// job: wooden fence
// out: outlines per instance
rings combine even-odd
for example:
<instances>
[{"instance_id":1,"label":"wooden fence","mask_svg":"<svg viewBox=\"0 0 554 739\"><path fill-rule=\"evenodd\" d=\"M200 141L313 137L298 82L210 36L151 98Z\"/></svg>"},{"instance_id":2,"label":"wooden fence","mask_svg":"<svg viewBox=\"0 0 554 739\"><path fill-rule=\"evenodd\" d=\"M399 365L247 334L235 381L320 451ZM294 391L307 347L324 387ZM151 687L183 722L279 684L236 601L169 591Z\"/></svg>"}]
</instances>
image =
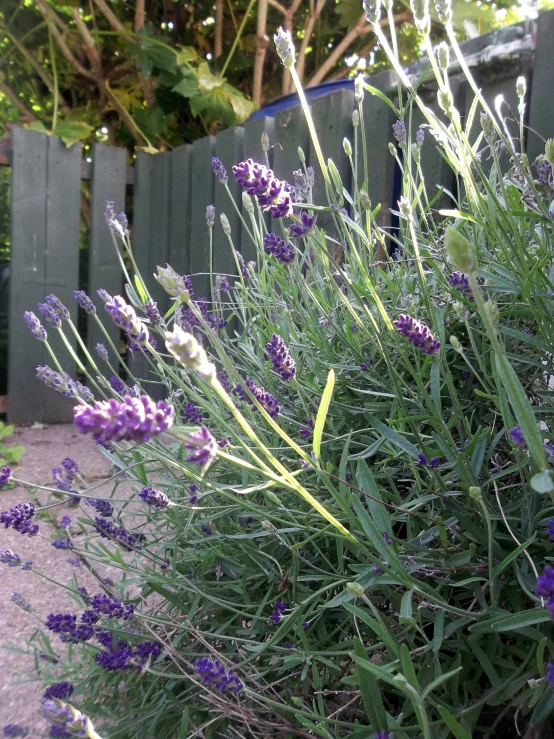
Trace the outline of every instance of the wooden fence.
<instances>
[{"instance_id":1,"label":"wooden fence","mask_svg":"<svg viewBox=\"0 0 554 739\"><path fill-rule=\"evenodd\" d=\"M316 171L315 201L321 201L321 179L300 108L293 107L269 116L157 155L138 152L134 168L127 168L126 150L95 144L90 162L83 162L79 143L67 149L59 139L18 127L12 131L11 156L2 162L12 166L10 294L8 364L8 419L15 423L56 423L70 420L72 402L38 382L34 371L38 364L53 364L43 344L31 337L23 322L23 311L34 310L48 293L54 293L67 305L75 319L77 309L71 293L81 286L94 298L102 321L113 339L118 340L118 331L104 314L95 291L101 286L111 294L121 294L121 274L104 216L105 200L114 200L116 212L124 209L127 189L133 187L133 248L138 266L148 279L158 264L170 263L178 272L194 275L196 295L208 294L208 239L205 214L207 204L215 204L217 216L214 232L214 271L233 274L234 262L219 222L219 213L225 212L230 222L235 245L243 251L245 260L253 257L249 241L241 236L241 223L222 186L216 182L209 167L212 155L220 158L230 174L232 165L247 157L261 159L261 132L267 132L271 141L270 160L278 178L291 179L292 170L298 168L299 145ZM464 43L464 53L490 104L500 93L517 116L516 78L522 74L527 78L527 112L529 130L527 148L531 160L543 151L542 139L554 136L554 61L553 57L554 11L543 14L537 22L512 27ZM382 203L385 219L394 205L395 162L388 150L394 119L391 109L377 97L366 93L364 107L369 166L369 196L373 204ZM353 90L343 89L313 100L312 113L325 156L333 159L347 188L350 184L350 170L343 149L343 138L352 139ZM90 191L88 285L79 285L79 234L81 214L81 182L89 181ZM421 154L427 186L452 186L451 174L428 137ZM462 76L452 75L451 83L457 107L463 115L468 113L474 96ZM53 329L48 334L65 370L75 377L75 367ZM395 76L389 71L368 79L373 86L388 93L395 88ZM89 315L87 340L90 350L104 337ZM152 278L149 286L162 311L168 307L167 296ZM231 173L228 185L240 204L240 194ZM421 90L431 104L437 92L430 86ZM416 75L426 64L419 63L410 71Z\"/></svg>"}]
</instances>

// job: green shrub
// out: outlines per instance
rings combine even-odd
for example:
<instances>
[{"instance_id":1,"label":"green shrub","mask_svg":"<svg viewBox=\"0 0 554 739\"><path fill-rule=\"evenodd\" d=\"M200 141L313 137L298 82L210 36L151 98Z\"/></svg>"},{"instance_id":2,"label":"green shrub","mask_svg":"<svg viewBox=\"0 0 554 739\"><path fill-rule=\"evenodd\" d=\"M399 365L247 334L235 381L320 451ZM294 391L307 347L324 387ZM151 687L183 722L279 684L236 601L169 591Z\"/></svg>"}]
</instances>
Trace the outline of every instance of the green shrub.
<instances>
[{"instance_id":1,"label":"green shrub","mask_svg":"<svg viewBox=\"0 0 554 739\"><path fill-rule=\"evenodd\" d=\"M554 707L551 616L554 612L554 571L543 569L552 556L552 455L553 340L552 155L548 147L535 172L480 96L463 128L451 101L443 47L436 61L429 43L426 10L414 12L434 64L443 116L427 108L401 69L377 23L374 31L396 66L402 85L394 107L403 184L398 235L382 230L365 191L372 164L366 160L352 193L345 193L338 171L314 142L329 202L311 205L311 170L298 174L292 236L284 219L271 220L275 235L267 237L263 208L290 218L290 191L247 161L236 168L236 177L252 193L244 198L245 224L257 249L256 264L243 264L223 213L220 218L237 262L237 277L211 275L211 305L190 293L190 281L163 267L155 277L175 299L166 317L157 317L144 276L127 283L128 303L103 294L106 309L147 357L151 370L148 383L111 388L91 359L91 387L110 404L76 405L76 422L82 431L96 431L115 466L112 518L91 489L80 491L79 525L66 530L76 551L91 562L108 563L122 572L119 583L101 586L116 602L75 592L76 612L89 614L81 625L54 613L33 648L60 661L40 663L42 680L73 682L78 703L107 737L353 737L472 737L517 714L518 726L542 726ZM420 166L421 150L434 137L460 185L448 210L437 211L438 196L426 190ZM355 139L344 151L365 149L362 98L368 91L361 77L356 84ZM125 221L107 209L112 232L132 258ZM280 32L276 47L295 78L290 38ZM411 130L411 106L417 105L427 122L421 131ZM444 4L440 10L455 54L464 68ZM54 324L62 311L52 298L43 313ZM475 142L467 136L479 114L482 127ZM164 398L158 408L136 391ZM216 160L213 171L223 184L227 175ZM66 654L55 632L74 642ZM62 384L62 390L78 397L84 390ZM134 491L129 501L121 491L123 482ZM210 247L214 214L208 209ZM379 7L366 9L376 22ZM60 380L41 372L50 385Z\"/></svg>"}]
</instances>

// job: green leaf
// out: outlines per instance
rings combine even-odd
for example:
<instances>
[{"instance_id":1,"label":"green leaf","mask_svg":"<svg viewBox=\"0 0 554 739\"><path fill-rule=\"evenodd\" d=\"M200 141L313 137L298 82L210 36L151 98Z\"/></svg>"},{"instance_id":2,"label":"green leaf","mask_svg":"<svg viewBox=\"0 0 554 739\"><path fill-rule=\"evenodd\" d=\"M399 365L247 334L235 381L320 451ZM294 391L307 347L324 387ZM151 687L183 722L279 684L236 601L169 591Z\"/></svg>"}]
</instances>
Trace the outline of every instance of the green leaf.
<instances>
[{"instance_id":1,"label":"green leaf","mask_svg":"<svg viewBox=\"0 0 554 739\"><path fill-rule=\"evenodd\" d=\"M350 603L344 603L343 607L366 624L386 646L390 653L392 659L397 659L399 655L398 645L393 637L388 631L385 626L374 618L365 610L357 606Z\"/></svg>"},{"instance_id":2,"label":"green leaf","mask_svg":"<svg viewBox=\"0 0 554 739\"><path fill-rule=\"evenodd\" d=\"M26 125L25 128L29 130L32 130L37 131L43 133L49 134L49 132L41 121L34 121L33 122Z\"/></svg>"},{"instance_id":3,"label":"green leaf","mask_svg":"<svg viewBox=\"0 0 554 739\"><path fill-rule=\"evenodd\" d=\"M540 701L535 708L531 716L531 726L537 726L543 724L550 715L554 709L554 692L551 690L547 690Z\"/></svg>"},{"instance_id":4,"label":"green leaf","mask_svg":"<svg viewBox=\"0 0 554 739\"><path fill-rule=\"evenodd\" d=\"M320 460L321 444L323 431L335 384L335 373L332 368L329 372L326 385L322 395L314 427L313 442L313 450L316 460Z\"/></svg>"},{"instance_id":5,"label":"green leaf","mask_svg":"<svg viewBox=\"0 0 554 739\"><path fill-rule=\"evenodd\" d=\"M387 728L387 723L386 712L383 703L378 683L373 674L357 665L357 675L363 704L369 720L372 729L378 730ZM354 653L360 658L369 661L369 656L359 637L353 637Z\"/></svg>"},{"instance_id":6,"label":"green leaf","mask_svg":"<svg viewBox=\"0 0 554 739\"><path fill-rule=\"evenodd\" d=\"M403 625L409 625L415 628L416 622L412 614L412 604L413 590L407 590L402 597L400 610L399 617L399 623Z\"/></svg>"},{"instance_id":7,"label":"green leaf","mask_svg":"<svg viewBox=\"0 0 554 739\"><path fill-rule=\"evenodd\" d=\"M135 287L140 297L143 304L147 301L147 297L146 293L145 293L138 275L134 276Z\"/></svg>"},{"instance_id":8,"label":"green leaf","mask_svg":"<svg viewBox=\"0 0 554 739\"><path fill-rule=\"evenodd\" d=\"M452 734L454 735L455 739L471 739L471 737L448 710L439 704L438 709L441 717Z\"/></svg>"},{"instance_id":9,"label":"green leaf","mask_svg":"<svg viewBox=\"0 0 554 739\"><path fill-rule=\"evenodd\" d=\"M363 492L369 494L365 497L365 501L376 526L382 531L392 535L392 527L385 507L382 503L382 498L381 493L366 462L360 459L357 465L356 477L359 487Z\"/></svg>"},{"instance_id":10,"label":"green leaf","mask_svg":"<svg viewBox=\"0 0 554 739\"><path fill-rule=\"evenodd\" d=\"M417 460L420 452L420 450L408 441L405 438L385 424L380 421L374 416L368 416L369 422L389 441L407 453L413 458Z\"/></svg>"},{"instance_id":11,"label":"green leaf","mask_svg":"<svg viewBox=\"0 0 554 739\"><path fill-rule=\"evenodd\" d=\"M554 484L552 478L552 474L551 470L544 470L544 471L534 474L530 481L531 486L537 493L544 494L554 490Z\"/></svg>"},{"instance_id":12,"label":"green leaf","mask_svg":"<svg viewBox=\"0 0 554 739\"><path fill-rule=\"evenodd\" d=\"M198 77L192 71L188 71L183 75L183 79L178 82L171 90L187 98L198 94L199 90L198 83Z\"/></svg>"},{"instance_id":13,"label":"green leaf","mask_svg":"<svg viewBox=\"0 0 554 739\"><path fill-rule=\"evenodd\" d=\"M176 60L177 65L184 64L190 62L194 62L197 58L197 53L194 47L185 46L177 53Z\"/></svg>"},{"instance_id":14,"label":"green leaf","mask_svg":"<svg viewBox=\"0 0 554 739\"><path fill-rule=\"evenodd\" d=\"M495 357L497 370L503 385L506 391L517 421L520 426L531 455L541 470L548 468L542 439L532 407L512 365L502 351L495 351Z\"/></svg>"},{"instance_id":15,"label":"green leaf","mask_svg":"<svg viewBox=\"0 0 554 739\"><path fill-rule=\"evenodd\" d=\"M56 125L53 133L61 138L68 148L78 141L88 138L93 130L93 127L83 122L73 121L59 121Z\"/></svg>"},{"instance_id":16,"label":"green leaf","mask_svg":"<svg viewBox=\"0 0 554 739\"><path fill-rule=\"evenodd\" d=\"M550 617L546 609L533 609L507 616L503 616L498 618L477 623L469 627L469 631L473 633L488 633L489 631L498 632L516 630L536 624L548 622Z\"/></svg>"},{"instance_id":17,"label":"green leaf","mask_svg":"<svg viewBox=\"0 0 554 739\"><path fill-rule=\"evenodd\" d=\"M235 115L237 124L242 124L249 118L253 111L257 109L258 105L256 104L230 85L226 84L221 87L227 99L232 105Z\"/></svg>"},{"instance_id":18,"label":"green leaf","mask_svg":"<svg viewBox=\"0 0 554 739\"><path fill-rule=\"evenodd\" d=\"M423 691L422 698L425 699L428 694L435 690L448 680L453 677L464 668L460 666L440 676L431 682Z\"/></svg>"},{"instance_id":19,"label":"green leaf","mask_svg":"<svg viewBox=\"0 0 554 739\"><path fill-rule=\"evenodd\" d=\"M506 567L524 551L526 550L529 545L533 542L536 537L536 534L533 534L528 540L524 542L520 545L502 560L501 562L497 564L492 573L492 578L495 579L503 572Z\"/></svg>"},{"instance_id":20,"label":"green leaf","mask_svg":"<svg viewBox=\"0 0 554 739\"><path fill-rule=\"evenodd\" d=\"M143 38L141 48L142 55L139 52L139 59L144 58L149 62L151 66L170 72L174 72L176 68L176 55L174 51L156 42L156 40L148 38Z\"/></svg>"},{"instance_id":21,"label":"green leaf","mask_svg":"<svg viewBox=\"0 0 554 739\"><path fill-rule=\"evenodd\" d=\"M209 92L218 87L221 87L225 82L225 78L214 75L211 71L208 63L204 61L198 65L198 87L201 92Z\"/></svg>"},{"instance_id":22,"label":"green leaf","mask_svg":"<svg viewBox=\"0 0 554 739\"><path fill-rule=\"evenodd\" d=\"M218 120L229 126L234 125L235 119L235 115L231 104L215 91L209 93L203 92L190 97L191 112L195 116L205 113L209 119L208 122L212 123Z\"/></svg>"}]
</instances>

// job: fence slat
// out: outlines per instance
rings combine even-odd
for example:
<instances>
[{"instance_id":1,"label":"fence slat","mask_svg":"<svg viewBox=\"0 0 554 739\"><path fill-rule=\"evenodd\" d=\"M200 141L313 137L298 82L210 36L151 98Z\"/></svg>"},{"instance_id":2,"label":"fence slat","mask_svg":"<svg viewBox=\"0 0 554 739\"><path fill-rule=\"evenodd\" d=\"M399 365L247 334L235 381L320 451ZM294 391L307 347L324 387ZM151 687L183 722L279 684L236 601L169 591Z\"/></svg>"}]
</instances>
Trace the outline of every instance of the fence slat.
<instances>
[{"instance_id":1,"label":"fence slat","mask_svg":"<svg viewBox=\"0 0 554 739\"><path fill-rule=\"evenodd\" d=\"M191 231L190 271L196 296L209 295L209 245L208 230L205 217L207 205L214 204L214 178L211 171L211 160L215 150L215 137L209 136L193 142L192 165ZM216 214L216 224L220 215Z\"/></svg>"},{"instance_id":2,"label":"fence slat","mask_svg":"<svg viewBox=\"0 0 554 739\"><path fill-rule=\"evenodd\" d=\"M13 155L11 221L11 279L9 325L8 374L8 418L15 423L30 423L37 421L48 423L69 422L72 418L73 401L45 387L36 377L35 366L51 362L44 346L30 335L23 322L23 311L35 309L48 293L54 293L66 304L75 320L76 309L72 293L78 287L81 145L77 144L69 149L58 139L16 127L13 131ZM48 338L64 370L75 376L75 365L55 331L49 328ZM71 345L76 344L66 331Z\"/></svg>"},{"instance_id":3,"label":"fence slat","mask_svg":"<svg viewBox=\"0 0 554 739\"><path fill-rule=\"evenodd\" d=\"M224 186L215 180L215 176L210 171L210 175L215 181L215 197L216 219L213 236L213 264L214 274L224 274L231 275L236 274L236 265L227 236L223 232L219 217L222 212L226 214L231 227L231 236L235 248L240 251L242 223L230 200L227 192ZM221 160L227 171L229 191L238 207L242 212L241 189L237 184L231 168L243 159L243 145L244 131L242 127L220 131L216 136L215 155Z\"/></svg>"},{"instance_id":4,"label":"fence slat","mask_svg":"<svg viewBox=\"0 0 554 739\"><path fill-rule=\"evenodd\" d=\"M265 157L261 145L261 138L263 132L267 133L270 143L270 147L267 153L269 165L271 168L273 160L273 145L275 142L275 134L274 132L275 122L273 117L266 116L252 121L247 121L244 125L243 150L243 159L252 159L256 162L265 163ZM243 227L242 228L240 247L241 253L245 261L257 260L257 252L254 244ZM269 229L269 224L272 217L267 213L266 220L266 224ZM243 213L245 219L249 224L249 218ZM230 177L234 177L231 173Z\"/></svg>"},{"instance_id":5,"label":"fence slat","mask_svg":"<svg viewBox=\"0 0 554 739\"><path fill-rule=\"evenodd\" d=\"M298 105L278 112L275 118L274 129L273 168L276 175L279 179L285 180L293 184L292 172L301 166L298 154L298 147L303 149L306 160L306 164L310 164L310 141L308 128L300 105Z\"/></svg>"},{"instance_id":6,"label":"fence slat","mask_svg":"<svg viewBox=\"0 0 554 739\"><path fill-rule=\"evenodd\" d=\"M554 10L540 14L538 25L529 110L529 129L527 151L531 164L537 156L544 152L544 142L540 137L546 139L554 137L554 97L552 93L554 89L554 59L553 50L554 28Z\"/></svg>"},{"instance_id":7,"label":"fence slat","mask_svg":"<svg viewBox=\"0 0 554 739\"><path fill-rule=\"evenodd\" d=\"M102 287L111 295L121 295L123 277L110 232L104 217L106 200L114 201L114 211L118 213L125 210L125 202L127 159L127 152L123 148L94 144L91 184L90 247L89 256L88 293L97 307L97 313L112 340L117 345L119 338L119 330L110 319L103 308L102 302L97 295L97 290ZM105 338L94 317L88 315L88 347L93 357L96 344L105 342Z\"/></svg>"},{"instance_id":8,"label":"fence slat","mask_svg":"<svg viewBox=\"0 0 554 739\"><path fill-rule=\"evenodd\" d=\"M191 189L192 185L191 178L192 145L184 145L173 150L172 154L170 200L169 253L169 264L180 274L188 274L190 270L190 249Z\"/></svg>"},{"instance_id":9,"label":"fence slat","mask_svg":"<svg viewBox=\"0 0 554 739\"><path fill-rule=\"evenodd\" d=\"M394 114L388 105L375 95L365 91L363 103L363 115L367 147L368 182L366 184L366 189L373 208L381 203L381 209L377 217L377 223L382 227L390 226L391 218L390 209L393 201L394 181L396 164L388 149L388 145L393 139L392 125L395 121ZM389 70L368 78L368 84L381 91L389 89L391 82L395 77ZM360 129L358 137L358 161L357 165L359 186L362 187L364 179L364 168L363 149Z\"/></svg>"},{"instance_id":10,"label":"fence slat","mask_svg":"<svg viewBox=\"0 0 554 739\"><path fill-rule=\"evenodd\" d=\"M344 187L350 192L352 176L350 164L343 147L343 141L345 137L353 144L353 137L352 114L354 107L354 94L352 90L341 89L315 99L312 104L311 110L317 135L323 154L325 162L330 158L338 169ZM310 147L309 162L314 169L315 177L313 192L314 203L320 205L327 203L325 184L313 143L310 140ZM323 225L325 221L321 216L318 224Z\"/></svg>"}]
</instances>

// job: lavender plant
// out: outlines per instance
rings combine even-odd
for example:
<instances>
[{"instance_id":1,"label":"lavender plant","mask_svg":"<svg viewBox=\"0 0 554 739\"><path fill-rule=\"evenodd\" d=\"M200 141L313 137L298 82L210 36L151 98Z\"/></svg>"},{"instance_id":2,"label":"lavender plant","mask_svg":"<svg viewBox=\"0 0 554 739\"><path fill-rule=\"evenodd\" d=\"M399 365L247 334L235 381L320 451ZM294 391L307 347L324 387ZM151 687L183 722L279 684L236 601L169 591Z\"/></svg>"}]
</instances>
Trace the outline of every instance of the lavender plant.
<instances>
[{"instance_id":1,"label":"lavender plant","mask_svg":"<svg viewBox=\"0 0 554 739\"><path fill-rule=\"evenodd\" d=\"M413 13L437 81L440 115L425 104L399 63L391 5L363 3L378 41L390 56L399 80L393 132L401 151L400 231L392 236L379 227L367 195L369 168L367 157L348 198L334 163L324 158L294 66L296 56L288 32L277 33L276 48L298 89L329 200L312 204L313 170L302 161L292 184L276 178L267 161L268 140L264 134L260 161L237 162L232 174L243 190L244 225L256 248L257 260L246 264L234 248L228 218L219 214L237 265L236 275L211 275L212 295L194 297L190 279L162 266L154 276L171 298L172 308L163 316L149 294L149 279L134 266L126 219L106 211L116 246L123 245L135 274L126 286L128 299L100 291L105 310L144 356L165 395L157 402L109 343L96 351L109 368L105 379L90 356L79 366L90 378L84 391L60 371L38 369L51 389L75 397L75 425L114 462L114 492L108 501L82 483L68 462L54 476L57 493L78 501L75 524L64 522L61 548L71 548L72 562L109 563L122 577L92 596L74 584L75 613L52 613L32 643L46 688L44 710L57 727L85 730L85 716L59 702L70 694L108 737L309 737L468 739L512 722L527 735L546 724L554 707L554 642L553 494L552 353L554 145L549 141L536 169L526 160L524 138L515 142L476 88L455 40L448 1L436 7L451 48L477 98L469 120L462 125L449 85L448 49L431 47L429 4L414 2ZM421 148L433 137L460 183L450 209L438 212L421 170ZM39 535L33 504L23 504L0 518L23 534ZM62 306L51 297L39 309L54 331L74 330ZM363 97L374 92L360 77L356 84L355 135L365 152ZM32 333L49 348L46 329L32 312L25 319ZM41 569L6 550L0 561L23 570ZM218 186L228 188L228 174L219 160L211 161ZM128 382L110 382L111 362L122 362ZM74 298L94 318L102 308L80 293ZM412 130L410 109L416 105L424 117L424 128ZM381 11L388 14L393 49L380 26ZM209 239L216 222L213 205L206 210ZM482 127L475 141L469 135L478 112ZM520 115L524 114L524 85L519 81ZM344 246L331 252L329 235Z\"/></svg>"}]
</instances>

